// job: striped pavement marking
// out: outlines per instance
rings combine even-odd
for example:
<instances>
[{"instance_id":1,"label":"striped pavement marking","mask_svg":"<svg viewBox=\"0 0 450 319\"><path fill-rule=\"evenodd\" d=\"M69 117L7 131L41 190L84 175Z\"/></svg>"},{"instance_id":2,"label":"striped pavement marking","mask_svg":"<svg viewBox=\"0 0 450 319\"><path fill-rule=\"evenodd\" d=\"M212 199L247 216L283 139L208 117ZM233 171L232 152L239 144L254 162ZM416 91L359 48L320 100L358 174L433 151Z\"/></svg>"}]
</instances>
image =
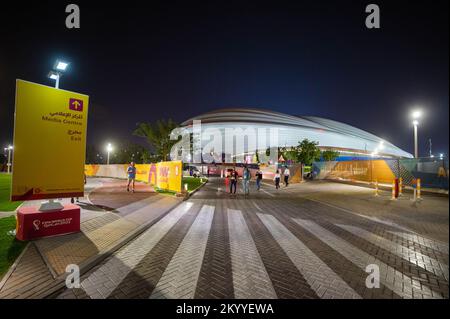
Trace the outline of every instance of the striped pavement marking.
<instances>
[{"instance_id":1,"label":"striped pavement marking","mask_svg":"<svg viewBox=\"0 0 450 319\"><path fill-rule=\"evenodd\" d=\"M277 297L269 276L262 261L241 211L232 209L227 209L228 217L232 267L233 279L233 283L235 298L240 299L275 299Z\"/></svg>"},{"instance_id":2,"label":"striped pavement marking","mask_svg":"<svg viewBox=\"0 0 450 319\"><path fill-rule=\"evenodd\" d=\"M203 206L182 242L162 275L149 299L161 299L165 298L176 299L192 299L194 296L201 267L214 214L215 206L203 205Z\"/></svg>"},{"instance_id":3,"label":"striped pavement marking","mask_svg":"<svg viewBox=\"0 0 450 319\"><path fill-rule=\"evenodd\" d=\"M409 240L420 245L439 251L448 255L449 253L449 247L447 244L435 241L415 234L408 233L402 232L388 231L388 232L404 239Z\"/></svg>"},{"instance_id":4,"label":"striped pavement marking","mask_svg":"<svg viewBox=\"0 0 450 319\"><path fill-rule=\"evenodd\" d=\"M272 215L269 215L257 213L258 216L275 239L292 261L306 280L310 286L316 293L319 297L327 299L361 299L361 296L357 293L319 258Z\"/></svg>"},{"instance_id":5,"label":"striped pavement marking","mask_svg":"<svg viewBox=\"0 0 450 319\"><path fill-rule=\"evenodd\" d=\"M442 264L435 259L398 244L366 230L355 226L336 224L340 228L344 229L353 234L372 243L377 246L388 251L401 258L416 265L421 268L434 273L444 278L448 281L449 275L449 270L447 265Z\"/></svg>"},{"instance_id":6,"label":"striped pavement marking","mask_svg":"<svg viewBox=\"0 0 450 319\"><path fill-rule=\"evenodd\" d=\"M128 245L91 274L81 283L81 288L93 299L103 299L108 297L120 283L146 255L176 223L193 205L190 201L182 204L173 210L135 240ZM99 283L103 283L101 292L98 289Z\"/></svg>"},{"instance_id":7,"label":"striped pavement marking","mask_svg":"<svg viewBox=\"0 0 450 319\"><path fill-rule=\"evenodd\" d=\"M431 290L426 286L421 284L419 280L412 279L386 264L375 257L370 255L358 248L348 243L344 240L314 222L310 220L299 219L293 218L294 221L306 230L321 240L349 260L354 264L364 270L365 270L368 265L373 264L378 265L380 272L380 282L387 287L400 296L405 296L404 287L414 287L414 285L419 286L421 290L420 293L432 298L442 299L441 295Z\"/></svg>"}]
</instances>

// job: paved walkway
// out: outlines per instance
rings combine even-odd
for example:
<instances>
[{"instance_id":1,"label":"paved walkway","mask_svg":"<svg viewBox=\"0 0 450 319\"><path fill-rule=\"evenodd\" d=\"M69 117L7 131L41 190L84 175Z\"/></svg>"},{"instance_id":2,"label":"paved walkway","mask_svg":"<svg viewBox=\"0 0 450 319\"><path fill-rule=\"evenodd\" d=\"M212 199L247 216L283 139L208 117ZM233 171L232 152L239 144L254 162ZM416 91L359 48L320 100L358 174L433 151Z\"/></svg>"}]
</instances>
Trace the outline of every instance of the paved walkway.
<instances>
[{"instance_id":1,"label":"paved walkway","mask_svg":"<svg viewBox=\"0 0 450 319\"><path fill-rule=\"evenodd\" d=\"M87 197L78 199L81 210L81 232L72 234L41 239L31 242L11 273L4 277L0 290L0 298L38 298L46 296L59 289L65 278L66 265L75 264L79 266L82 272L87 269L119 247L132 237L136 236L151 224L157 221L167 212L180 203L181 199L158 194L150 187L144 184L138 184L135 193L127 193L125 183L119 180L107 179L90 179L86 187ZM27 202L27 205L39 205L41 202Z\"/></svg>"},{"instance_id":2,"label":"paved walkway","mask_svg":"<svg viewBox=\"0 0 450 319\"><path fill-rule=\"evenodd\" d=\"M170 212L142 234L81 277L81 288L64 290L57 298L307 298L448 298L448 267L449 257L448 234L448 198L425 198L422 203L416 204L406 199L390 201L387 193L374 198L371 189L326 182L298 184L277 190L271 185L263 185L263 189L248 196L227 194L220 179L212 179L205 187ZM368 288L365 283L368 276L366 269L370 265L378 267L380 274L380 288Z\"/></svg>"}]
</instances>

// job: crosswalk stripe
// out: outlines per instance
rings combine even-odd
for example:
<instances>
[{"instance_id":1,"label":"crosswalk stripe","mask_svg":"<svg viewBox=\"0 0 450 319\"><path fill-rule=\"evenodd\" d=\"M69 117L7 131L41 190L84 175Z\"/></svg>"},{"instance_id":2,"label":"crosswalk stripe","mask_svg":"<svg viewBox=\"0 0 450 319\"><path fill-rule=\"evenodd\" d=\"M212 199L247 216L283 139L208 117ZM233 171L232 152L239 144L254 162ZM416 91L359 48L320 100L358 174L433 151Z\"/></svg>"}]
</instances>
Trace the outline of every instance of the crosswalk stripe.
<instances>
[{"instance_id":1,"label":"crosswalk stripe","mask_svg":"<svg viewBox=\"0 0 450 319\"><path fill-rule=\"evenodd\" d=\"M233 283L235 298L240 299L267 299L278 298L272 284L269 276L262 261L241 211L239 210L227 209L228 217L230 245L232 265Z\"/></svg>"},{"instance_id":2,"label":"crosswalk stripe","mask_svg":"<svg viewBox=\"0 0 450 319\"><path fill-rule=\"evenodd\" d=\"M214 214L215 206L204 205L195 220L157 284L149 299L160 299L164 298L175 299L192 299L194 296L199 274L201 269L202 263L209 234Z\"/></svg>"},{"instance_id":3,"label":"crosswalk stripe","mask_svg":"<svg viewBox=\"0 0 450 319\"><path fill-rule=\"evenodd\" d=\"M421 293L433 298L442 299L442 296L429 289L426 285L421 285L420 281L411 278L405 275L371 255L354 246L327 230L314 222L310 220L298 219L293 219L296 223L331 247L353 263L365 271L366 267L371 264L378 265L380 272L380 282L399 296L411 297L405 294L403 287L413 287L414 284L421 286Z\"/></svg>"},{"instance_id":4,"label":"crosswalk stripe","mask_svg":"<svg viewBox=\"0 0 450 319\"><path fill-rule=\"evenodd\" d=\"M415 264L419 267L428 271L430 271L444 278L448 281L449 273L448 266L441 263L435 259L393 242L359 227L348 225L344 225L336 224L336 226L340 227L355 235L368 241L379 247L380 247L409 262Z\"/></svg>"},{"instance_id":5,"label":"crosswalk stripe","mask_svg":"<svg viewBox=\"0 0 450 319\"><path fill-rule=\"evenodd\" d=\"M416 243L429 248L439 251L448 255L449 253L449 246L446 244L435 241L415 234L410 233L391 231L387 231L397 236Z\"/></svg>"},{"instance_id":6,"label":"crosswalk stripe","mask_svg":"<svg viewBox=\"0 0 450 319\"><path fill-rule=\"evenodd\" d=\"M92 299L100 299L107 298L121 282L145 256L161 239L171 228L193 205L190 201L182 204L173 210L135 240L128 245L82 281L81 287ZM103 283L102 292L97 289L99 281ZM113 272L114 276L110 276Z\"/></svg>"},{"instance_id":7,"label":"crosswalk stripe","mask_svg":"<svg viewBox=\"0 0 450 319\"><path fill-rule=\"evenodd\" d=\"M300 272L312 289L316 292L319 297L329 299L362 299L359 295L305 245L272 215L263 214L257 213L257 215Z\"/></svg>"}]
</instances>

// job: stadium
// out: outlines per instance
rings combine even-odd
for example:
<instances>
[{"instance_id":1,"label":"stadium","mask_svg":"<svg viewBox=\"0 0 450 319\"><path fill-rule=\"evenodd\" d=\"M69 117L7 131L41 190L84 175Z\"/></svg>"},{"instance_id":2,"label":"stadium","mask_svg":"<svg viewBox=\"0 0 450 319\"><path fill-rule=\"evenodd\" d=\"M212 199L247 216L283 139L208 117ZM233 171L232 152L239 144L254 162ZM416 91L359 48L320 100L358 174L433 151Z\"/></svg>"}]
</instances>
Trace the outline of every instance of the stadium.
<instances>
[{"instance_id":1,"label":"stadium","mask_svg":"<svg viewBox=\"0 0 450 319\"><path fill-rule=\"evenodd\" d=\"M200 115L183 122L181 126L192 132L194 121L201 121L201 128L202 132L210 128L219 129L222 133L228 128L240 128L245 129L249 128L254 130L264 128L268 130L275 127L278 131L278 147L290 147L297 146L301 140L305 139L318 142L318 147L322 150L333 150L339 152L339 159L378 158L413 158L413 155L397 147L391 143L373 134L347 124L328 119L311 116L295 116L261 109L239 108L231 108L212 111ZM248 149L247 154L252 154L255 150Z\"/></svg>"}]
</instances>

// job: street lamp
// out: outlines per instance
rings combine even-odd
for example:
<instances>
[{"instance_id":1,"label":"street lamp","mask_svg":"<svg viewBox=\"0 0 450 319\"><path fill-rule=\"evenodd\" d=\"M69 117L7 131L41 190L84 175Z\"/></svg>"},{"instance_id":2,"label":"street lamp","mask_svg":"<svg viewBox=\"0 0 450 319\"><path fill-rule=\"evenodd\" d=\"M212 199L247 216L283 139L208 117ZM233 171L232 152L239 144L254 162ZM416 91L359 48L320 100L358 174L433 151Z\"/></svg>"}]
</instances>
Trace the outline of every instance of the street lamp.
<instances>
[{"instance_id":1,"label":"street lamp","mask_svg":"<svg viewBox=\"0 0 450 319\"><path fill-rule=\"evenodd\" d=\"M422 113L420 110L416 110L412 112L413 123L412 121L412 123L414 127L414 157L417 158L418 158L418 127L419 123L418 119L421 117Z\"/></svg>"},{"instance_id":2,"label":"street lamp","mask_svg":"<svg viewBox=\"0 0 450 319\"><path fill-rule=\"evenodd\" d=\"M7 169L7 173L10 173L11 171L11 151L13 150L13 146L11 145L7 146L9 147L4 148L5 152L8 151L8 156Z\"/></svg>"},{"instance_id":3,"label":"street lamp","mask_svg":"<svg viewBox=\"0 0 450 319\"><path fill-rule=\"evenodd\" d=\"M110 153L113 149L112 145L109 143L108 142L107 149L107 165L109 165Z\"/></svg>"},{"instance_id":4,"label":"street lamp","mask_svg":"<svg viewBox=\"0 0 450 319\"><path fill-rule=\"evenodd\" d=\"M54 65L54 67L53 67L56 71L53 70L49 72L48 77L53 80L55 80L55 88L59 89L59 83L61 75L62 77L62 72L66 71L67 67L68 67L69 63L59 60L57 60Z\"/></svg>"},{"instance_id":5,"label":"street lamp","mask_svg":"<svg viewBox=\"0 0 450 319\"><path fill-rule=\"evenodd\" d=\"M442 153L440 153L439 156L441 160L444 158L444 154Z\"/></svg>"}]
</instances>

